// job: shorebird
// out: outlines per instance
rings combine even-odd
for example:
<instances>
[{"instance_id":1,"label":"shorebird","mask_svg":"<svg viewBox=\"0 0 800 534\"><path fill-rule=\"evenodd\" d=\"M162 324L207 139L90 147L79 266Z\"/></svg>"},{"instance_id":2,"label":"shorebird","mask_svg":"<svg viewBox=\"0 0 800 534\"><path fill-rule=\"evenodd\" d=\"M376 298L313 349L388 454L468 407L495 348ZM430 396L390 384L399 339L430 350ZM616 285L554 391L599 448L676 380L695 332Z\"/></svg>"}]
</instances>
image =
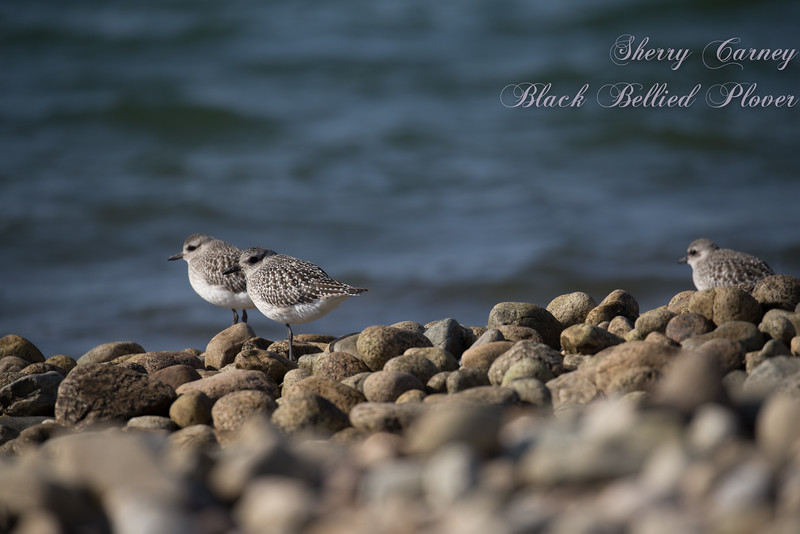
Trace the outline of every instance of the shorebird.
<instances>
[{"instance_id":1,"label":"shorebird","mask_svg":"<svg viewBox=\"0 0 800 534\"><path fill-rule=\"evenodd\" d=\"M269 249L254 247L246 250L240 255L238 264L227 269L224 274L228 275L243 271L247 281L247 291L256 308L270 319L283 324L288 328L289 359L293 361L292 348L293 333L291 325L307 323L319 319L338 306L347 298L361 294L368 289L354 287L331 278L318 266L308 261L277 253Z\"/></svg>"},{"instance_id":2,"label":"shorebird","mask_svg":"<svg viewBox=\"0 0 800 534\"><path fill-rule=\"evenodd\" d=\"M184 242L182 252L169 257L169 261L184 259L188 265L188 274L190 283L195 292L205 300L213 305L233 309L233 324L237 324L240 319L236 309L242 309L242 322L247 322L247 309L256 308L247 293L245 276L241 273L231 276L225 276L222 272L237 264L242 251L237 247L207 235L198 233L190 236Z\"/></svg>"},{"instance_id":3,"label":"shorebird","mask_svg":"<svg viewBox=\"0 0 800 534\"><path fill-rule=\"evenodd\" d=\"M687 256L679 260L679 263L687 263L691 266L693 282L698 290L703 290L721 286L736 286L748 291L752 291L760 280L768 276L775 274L765 262L755 256L728 249L720 249L718 245L709 239L702 238L694 241L688 247Z\"/></svg>"}]
</instances>

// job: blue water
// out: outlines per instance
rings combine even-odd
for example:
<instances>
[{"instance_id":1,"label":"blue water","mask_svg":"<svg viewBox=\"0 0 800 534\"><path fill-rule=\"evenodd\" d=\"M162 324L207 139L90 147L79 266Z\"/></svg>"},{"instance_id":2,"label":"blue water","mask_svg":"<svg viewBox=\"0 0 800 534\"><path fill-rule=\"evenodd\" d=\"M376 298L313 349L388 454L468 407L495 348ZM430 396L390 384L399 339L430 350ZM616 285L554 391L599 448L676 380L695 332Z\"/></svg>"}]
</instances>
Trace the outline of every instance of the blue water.
<instances>
[{"instance_id":1,"label":"blue water","mask_svg":"<svg viewBox=\"0 0 800 534\"><path fill-rule=\"evenodd\" d=\"M607 0L574 2L413 0L380 2L351 0L336 2L223 2L15 1L0 3L0 304L0 332L26 336L49 356L60 352L76 357L103 341L135 340L149 351L201 347L230 322L231 312L207 304L190 290L184 263L166 261L192 232L205 232L243 247L263 246L316 262L337 279L371 289L320 320L294 330L340 335L374 324L454 318L467 325L484 325L493 304L512 299L543 305L564 292L587 291L598 300L617 287L633 292L643 310L665 304L674 293L692 287L689 267L675 263L691 240L703 236L765 258L776 271L800 275L800 108L745 109L735 104L714 110L703 101L706 88L729 81L757 82L760 94L800 94L800 57L779 71L776 62L752 61L712 71L702 63L702 49L710 42L739 36L743 48L800 48L796 34L800 5L794 1L716 2ZM619 82L668 83L671 96L703 84L696 102L686 109L604 109L595 98L602 85ZM585 105L574 109L509 108L500 103L503 87L527 82L552 83L552 94L573 95L588 82ZM677 71L658 61L614 65L609 56L614 41L623 34L650 38L650 48L688 47L693 53ZM262 337L283 338L285 329L253 311L251 324Z\"/></svg>"}]
</instances>

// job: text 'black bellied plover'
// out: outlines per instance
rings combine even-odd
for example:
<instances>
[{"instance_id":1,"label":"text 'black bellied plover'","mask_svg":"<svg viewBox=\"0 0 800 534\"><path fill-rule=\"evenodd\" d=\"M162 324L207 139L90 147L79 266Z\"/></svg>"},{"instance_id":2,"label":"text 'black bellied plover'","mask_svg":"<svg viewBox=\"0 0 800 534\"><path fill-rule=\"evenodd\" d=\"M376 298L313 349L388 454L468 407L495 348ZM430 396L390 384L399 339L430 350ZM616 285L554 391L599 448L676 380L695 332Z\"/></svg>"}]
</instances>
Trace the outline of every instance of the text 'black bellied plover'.
<instances>
[{"instance_id":1,"label":"text 'black bellied plover'","mask_svg":"<svg viewBox=\"0 0 800 534\"><path fill-rule=\"evenodd\" d=\"M723 286L736 286L747 291L752 291L760 280L775 274L765 262L754 256L744 253L728 249L722 249L715 243L708 239L702 238L694 241L688 247L687 256L679 260L679 263L687 263L691 266L693 282L698 290L703 290Z\"/></svg>"},{"instance_id":2,"label":"text 'black bellied plover'","mask_svg":"<svg viewBox=\"0 0 800 534\"><path fill-rule=\"evenodd\" d=\"M290 325L307 323L319 319L338 306L347 298L361 294L368 289L354 287L331 278L318 266L308 261L277 253L272 250L255 247L246 250L241 254L238 264L226 270L225 274L243 272L247 281L247 291L256 308L268 318L285 325L288 331L289 359L293 361L292 350L293 333Z\"/></svg>"},{"instance_id":3,"label":"text 'black bellied plover'","mask_svg":"<svg viewBox=\"0 0 800 534\"><path fill-rule=\"evenodd\" d=\"M198 233L190 236L185 240L182 252L169 257L170 261L184 259L188 264L188 274L190 283L195 292L206 301L217 306L229 308L233 311L233 324L239 323L238 309L242 309L242 322L247 322L246 309L256 308L247 292L245 275L241 273L227 276L222 273L237 264L243 250L235 246L207 235Z\"/></svg>"}]
</instances>

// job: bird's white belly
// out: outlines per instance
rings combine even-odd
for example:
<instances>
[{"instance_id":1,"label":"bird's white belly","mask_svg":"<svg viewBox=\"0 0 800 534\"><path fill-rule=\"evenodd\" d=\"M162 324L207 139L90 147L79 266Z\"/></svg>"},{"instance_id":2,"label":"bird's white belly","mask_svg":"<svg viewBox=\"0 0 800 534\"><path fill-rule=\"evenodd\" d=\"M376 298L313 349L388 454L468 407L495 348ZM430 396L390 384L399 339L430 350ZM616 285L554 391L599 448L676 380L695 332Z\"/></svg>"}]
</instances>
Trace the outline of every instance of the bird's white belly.
<instances>
[{"instance_id":1,"label":"bird's white belly","mask_svg":"<svg viewBox=\"0 0 800 534\"><path fill-rule=\"evenodd\" d=\"M252 301L246 292L234 293L222 286L209 284L203 279L199 277L194 277L189 274L190 283L195 292L208 302L217 306L233 309L249 309L255 307Z\"/></svg>"},{"instance_id":2,"label":"bird's white belly","mask_svg":"<svg viewBox=\"0 0 800 534\"><path fill-rule=\"evenodd\" d=\"M258 302L257 307L265 316L277 322L284 324L302 324L310 322L320 318L338 306L351 295L342 295L318 300L311 303L302 303L287 307L274 307L264 302Z\"/></svg>"}]
</instances>

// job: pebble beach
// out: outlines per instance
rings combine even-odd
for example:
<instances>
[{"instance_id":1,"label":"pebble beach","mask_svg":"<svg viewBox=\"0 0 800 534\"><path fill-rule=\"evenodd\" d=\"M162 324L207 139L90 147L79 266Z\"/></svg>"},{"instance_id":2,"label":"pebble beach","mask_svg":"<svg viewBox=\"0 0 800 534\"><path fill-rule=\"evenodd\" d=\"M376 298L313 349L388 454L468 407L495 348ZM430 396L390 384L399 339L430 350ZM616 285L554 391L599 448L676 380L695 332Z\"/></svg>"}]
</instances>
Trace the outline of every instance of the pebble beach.
<instances>
[{"instance_id":1,"label":"pebble beach","mask_svg":"<svg viewBox=\"0 0 800 534\"><path fill-rule=\"evenodd\" d=\"M16 534L105 533L289 534L384 533L602 534L745 533L788 534L800 531L800 279L785 274L765 277L751 293L734 287L682 292L660 307L641 311L634 295L620 288L598 300L583 292L566 293L545 304L502 302L487 310L486 325L463 325L448 317L424 325L411 320L391 325L373 325L351 335L298 334L293 346L298 362L289 361L287 341L260 338L247 323L233 324L199 347L165 352L130 341L109 341L78 357L42 354L35 341L12 334L0 338L0 531Z\"/></svg>"}]
</instances>

